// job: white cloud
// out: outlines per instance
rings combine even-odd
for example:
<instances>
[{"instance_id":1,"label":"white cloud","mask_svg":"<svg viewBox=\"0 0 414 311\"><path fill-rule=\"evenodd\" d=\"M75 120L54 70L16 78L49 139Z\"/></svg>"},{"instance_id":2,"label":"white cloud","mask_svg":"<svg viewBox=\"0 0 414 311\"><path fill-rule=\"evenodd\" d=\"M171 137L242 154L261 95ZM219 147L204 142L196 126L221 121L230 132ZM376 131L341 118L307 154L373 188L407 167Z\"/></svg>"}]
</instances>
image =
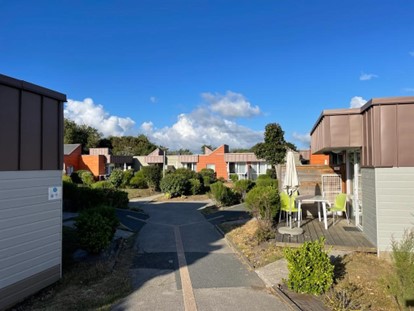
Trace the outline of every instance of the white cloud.
<instances>
[{"instance_id":1,"label":"white cloud","mask_svg":"<svg viewBox=\"0 0 414 311\"><path fill-rule=\"evenodd\" d=\"M151 96L149 99L151 103L155 104L155 102L156 104L158 100L155 96Z\"/></svg>"},{"instance_id":2,"label":"white cloud","mask_svg":"<svg viewBox=\"0 0 414 311\"><path fill-rule=\"evenodd\" d=\"M69 119L80 125L84 124L95 128L105 136L121 136L129 133L135 125L135 121L128 117L124 118L116 116L112 116L104 110L103 106L95 104L91 98L86 98L82 101L78 101L69 99L65 105L64 114L65 118Z\"/></svg>"},{"instance_id":3,"label":"white cloud","mask_svg":"<svg viewBox=\"0 0 414 311\"><path fill-rule=\"evenodd\" d=\"M360 78L358 78L362 81L365 81L370 80L374 78L378 78L378 75L370 73L370 74L365 73L361 73Z\"/></svg>"},{"instance_id":4,"label":"white cloud","mask_svg":"<svg viewBox=\"0 0 414 311\"><path fill-rule=\"evenodd\" d=\"M414 57L414 51L410 51L409 54Z\"/></svg>"},{"instance_id":5,"label":"white cloud","mask_svg":"<svg viewBox=\"0 0 414 311\"><path fill-rule=\"evenodd\" d=\"M168 126L160 129L154 128L152 122L145 122L141 125L140 129L148 136L150 140L160 145L166 146L172 150L176 150L182 148L191 150L196 153L200 152L200 148L204 144L212 145L217 147L223 144L227 144L232 148L248 148L263 140L263 132L253 130L221 117L214 114L209 110L205 108L199 108L187 114L182 114L178 115L177 120L172 126Z\"/></svg>"},{"instance_id":6,"label":"white cloud","mask_svg":"<svg viewBox=\"0 0 414 311\"><path fill-rule=\"evenodd\" d=\"M363 106L363 105L368 101L363 98L359 96L353 96L355 97L351 98L350 104L350 108L359 108Z\"/></svg>"},{"instance_id":7,"label":"white cloud","mask_svg":"<svg viewBox=\"0 0 414 311\"><path fill-rule=\"evenodd\" d=\"M311 140L311 138L310 133L302 134L295 132L293 132L292 136L295 141L307 146L310 146Z\"/></svg>"},{"instance_id":8,"label":"white cloud","mask_svg":"<svg viewBox=\"0 0 414 311\"><path fill-rule=\"evenodd\" d=\"M259 106L254 106L241 94L230 91L227 91L225 95L220 94L204 93L202 95L203 99L209 103L209 109L226 117L250 117L258 115L261 113Z\"/></svg>"}]
</instances>

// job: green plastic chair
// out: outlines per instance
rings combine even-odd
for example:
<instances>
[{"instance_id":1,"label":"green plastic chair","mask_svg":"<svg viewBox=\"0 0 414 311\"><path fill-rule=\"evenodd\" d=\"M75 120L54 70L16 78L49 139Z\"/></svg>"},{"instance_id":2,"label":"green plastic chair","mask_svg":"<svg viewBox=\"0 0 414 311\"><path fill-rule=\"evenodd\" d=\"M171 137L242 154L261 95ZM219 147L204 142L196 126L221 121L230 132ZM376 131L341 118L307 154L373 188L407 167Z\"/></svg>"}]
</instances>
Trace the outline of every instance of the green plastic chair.
<instances>
[{"instance_id":1,"label":"green plastic chair","mask_svg":"<svg viewBox=\"0 0 414 311\"><path fill-rule=\"evenodd\" d=\"M279 193L281 206L279 214L279 224L281 221L283 211L284 212L286 216L290 212L293 213L298 213L299 227L300 225L300 218L301 216L297 207L296 206L295 201L297 197L297 192L295 191L290 199L289 195L284 191L283 191ZM286 218L286 222L289 226L288 221L288 217L287 217Z\"/></svg>"},{"instance_id":2,"label":"green plastic chair","mask_svg":"<svg viewBox=\"0 0 414 311\"><path fill-rule=\"evenodd\" d=\"M333 212L333 217L334 223L335 225L335 214L339 212L345 212L346 217L349 225L349 223L350 223L347 211L347 194L343 193L339 193L335 198L335 201L333 205L332 205L328 203L328 207L329 211Z\"/></svg>"}]
</instances>

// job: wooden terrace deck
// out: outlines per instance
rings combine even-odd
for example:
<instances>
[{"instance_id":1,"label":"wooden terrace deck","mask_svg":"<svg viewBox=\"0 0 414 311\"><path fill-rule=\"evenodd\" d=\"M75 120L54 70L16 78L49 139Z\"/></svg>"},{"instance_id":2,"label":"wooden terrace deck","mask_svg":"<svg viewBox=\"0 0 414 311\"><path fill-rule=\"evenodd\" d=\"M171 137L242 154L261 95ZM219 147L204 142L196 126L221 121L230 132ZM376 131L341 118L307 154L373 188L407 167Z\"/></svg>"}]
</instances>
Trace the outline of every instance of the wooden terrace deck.
<instances>
[{"instance_id":1,"label":"wooden terrace deck","mask_svg":"<svg viewBox=\"0 0 414 311\"><path fill-rule=\"evenodd\" d=\"M357 228L352 223L348 224L345 218L336 217L334 226L332 217L328 217L328 230L325 230L323 221L319 222L318 217L304 219L301 223L301 227L304 231L303 234L296 236L284 235L277 233L276 238L276 243L291 246L298 246L306 241L313 241L322 236L326 237L325 245L331 246L335 249L351 250L367 252L376 252L376 247L365 237L364 233ZM286 221L282 220L278 227L286 226ZM295 221L292 226L298 226Z\"/></svg>"}]
</instances>

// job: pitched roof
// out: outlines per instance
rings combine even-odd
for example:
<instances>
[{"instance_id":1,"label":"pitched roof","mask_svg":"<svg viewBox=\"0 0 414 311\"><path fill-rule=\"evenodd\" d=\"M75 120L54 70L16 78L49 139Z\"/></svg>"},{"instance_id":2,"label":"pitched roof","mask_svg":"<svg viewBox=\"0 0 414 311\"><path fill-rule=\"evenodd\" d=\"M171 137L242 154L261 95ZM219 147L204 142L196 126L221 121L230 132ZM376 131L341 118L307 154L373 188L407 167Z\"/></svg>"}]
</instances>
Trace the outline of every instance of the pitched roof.
<instances>
[{"instance_id":1,"label":"pitched roof","mask_svg":"<svg viewBox=\"0 0 414 311\"><path fill-rule=\"evenodd\" d=\"M80 145L81 147L81 144L64 144L64 155L69 155L75 151Z\"/></svg>"}]
</instances>

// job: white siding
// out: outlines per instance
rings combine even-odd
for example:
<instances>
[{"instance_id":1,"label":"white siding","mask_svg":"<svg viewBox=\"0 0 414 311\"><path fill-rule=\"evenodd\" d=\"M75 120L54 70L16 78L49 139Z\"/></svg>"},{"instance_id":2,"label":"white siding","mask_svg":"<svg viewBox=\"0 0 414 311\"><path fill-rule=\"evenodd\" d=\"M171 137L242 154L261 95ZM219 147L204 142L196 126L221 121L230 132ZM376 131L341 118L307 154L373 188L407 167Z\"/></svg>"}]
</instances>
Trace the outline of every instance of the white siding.
<instances>
[{"instance_id":1,"label":"white siding","mask_svg":"<svg viewBox=\"0 0 414 311\"><path fill-rule=\"evenodd\" d=\"M61 265L62 221L62 200L48 201L48 188L54 186L61 186L61 171L17 171L15 172L0 172L0 289L13 284L50 268Z\"/></svg>"},{"instance_id":2,"label":"white siding","mask_svg":"<svg viewBox=\"0 0 414 311\"><path fill-rule=\"evenodd\" d=\"M367 168L361 168L361 187L362 191L363 221L363 230L367 238L377 247L377 224L376 193L376 173L375 169Z\"/></svg>"},{"instance_id":3,"label":"white siding","mask_svg":"<svg viewBox=\"0 0 414 311\"><path fill-rule=\"evenodd\" d=\"M400 240L405 230L414 228L414 167L402 167L400 168L379 168L375 169L376 173L377 209L378 241L378 247L379 251L391 251L391 241L394 237L396 241Z\"/></svg>"}]
</instances>

